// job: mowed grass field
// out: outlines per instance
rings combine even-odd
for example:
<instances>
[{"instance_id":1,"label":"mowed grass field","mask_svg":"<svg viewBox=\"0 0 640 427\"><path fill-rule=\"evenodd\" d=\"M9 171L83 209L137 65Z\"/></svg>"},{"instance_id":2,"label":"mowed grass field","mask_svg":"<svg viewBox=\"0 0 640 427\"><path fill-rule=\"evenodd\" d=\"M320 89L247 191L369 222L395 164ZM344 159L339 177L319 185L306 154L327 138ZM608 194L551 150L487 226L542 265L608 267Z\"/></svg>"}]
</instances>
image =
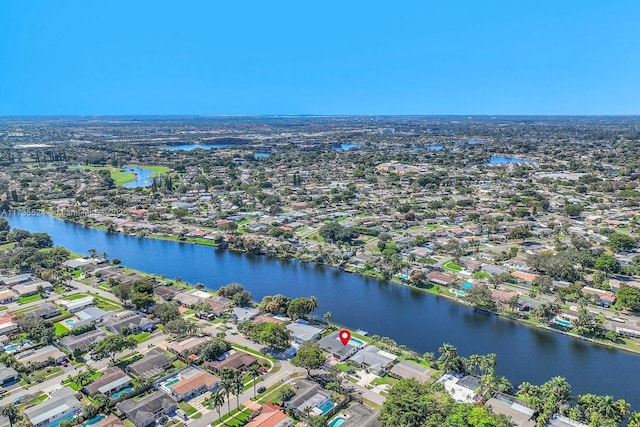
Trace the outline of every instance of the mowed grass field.
<instances>
[{"instance_id":1,"label":"mowed grass field","mask_svg":"<svg viewBox=\"0 0 640 427\"><path fill-rule=\"evenodd\" d=\"M108 170L117 187L121 186L136 179L135 173L131 172L126 172L121 169L116 168L112 166L80 166L77 168L88 170L92 170L96 171L101 170ZM152 177L158 176L169 172L171 169L167 167L159 165L127 165L123 167L136 167L153 171Z\"/></svg>"}]
</instances>

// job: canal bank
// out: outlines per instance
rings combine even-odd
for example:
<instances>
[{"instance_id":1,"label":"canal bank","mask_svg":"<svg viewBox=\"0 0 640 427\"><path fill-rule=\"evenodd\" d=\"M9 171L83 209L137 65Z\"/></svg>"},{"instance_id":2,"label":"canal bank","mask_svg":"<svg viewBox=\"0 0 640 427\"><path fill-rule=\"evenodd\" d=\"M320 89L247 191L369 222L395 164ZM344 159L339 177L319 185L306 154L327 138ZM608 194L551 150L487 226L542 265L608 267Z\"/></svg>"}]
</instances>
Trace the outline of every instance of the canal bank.
<instances>
[{"instance_id":1,"label":"canal bank","mask_svg":"<svg viewBox=\"0 0 640 427\"><path fill-rule=\"evenodd\" d=\"M320 300L319 314L331 311L336 322L352 329L364 328L371 334L386 336L419 352L435 351L444 342L455 344L462 355L496 353L499 361L498 372L511 380L516 385L522 382L541 383L556 375L564 376L573 386L573 394L593 393L613 395L627 400L640 408L640 397L636 392L637 379L634 374L640 366L640 358L630 353L598 345L540 328L532 328L498 316L488 316L439 296L433 296L409 286L400 286L386 281L345 273L339 270L296 260L276 259L215 249L211 247L154 239L145 239L88 228L46 216L7 216L12 227L49 233L56 244L83 254L91 247L122 260L124 264L134 269L172 278L179 277L191 283L202 283L211 290L233 281L241 282L259 301L265 295L281 293L292 297L314 295Z\"/></svg>"}]
</instances>

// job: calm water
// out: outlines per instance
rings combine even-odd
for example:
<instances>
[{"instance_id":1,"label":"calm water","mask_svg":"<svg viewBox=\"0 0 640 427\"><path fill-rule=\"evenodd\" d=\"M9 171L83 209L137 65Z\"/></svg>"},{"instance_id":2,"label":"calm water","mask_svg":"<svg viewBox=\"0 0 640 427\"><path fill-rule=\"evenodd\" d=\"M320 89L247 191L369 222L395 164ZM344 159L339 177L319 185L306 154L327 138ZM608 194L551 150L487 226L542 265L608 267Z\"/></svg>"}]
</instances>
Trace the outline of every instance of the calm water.
<instances>
[{"instance_id":1,"label":"calm water","mask_svg":"<svg viewBox=\"0 0 640 427\"><path fill-rule=\"evenodd\" d=\"M498 164L521 163L527 163L534 162L534 160L529 159L509 157L499 156L491 156L490 160L484 164L496 165Z\"/></svg>"},{"instance_id":2,"label":"calm water","mask_svg":"<svg viewBox=\"0 0 640 427\"><path fill-rule=\"evenodd\" d=\"M349 150L358 148L362 146L362 144L352 143L344 143L337 147L333 149L336 151L347 151Z\"/></svg>"},{"instance_id":3,"label":"calm water","mask_svg":"<svg viewBox=\"0 0 640 427\"><path fill-rule=\"evenodd\" d=\"M259 301L264 295L282 293L292 297L316 295L320 301L319 315L331 310L335 321L354 329L361 328L378 335L387 336L419 352L434 351L444 342L454 343L463 355L497 353L499 362L498 371L516 385L523 381L541 383L556 375L564 376L573 386L574 393L610 394L627 400L640 411L640 394L637 387L640 369L640 357L621 351L605 348L562 335L534 329L494 316L484 315L449 301L406 287L296 260L282 260L214 249L209 247L113 234L68 223L46 216L9 216L8 220L13 227L50 233L56 245L64 246L76 252L85 253L90 247L122 260L124 265L155 274L164 274L170 278L179 277L192 283L200 282L213 289L233 281L241 282Z\"/></svg>"},{"instance_id":4,"label":"calm water","mask_svg":"<svg viewBox=\"0 0 640 427\"><path fill-rule=\"evenodd\" d=\"M124 171L129 172L134 172L136 175L136 180L128 182L123 185L126 188L146 187L151 185L152 181L151 176L154 172L153 170L145 169L137 167L130 167L128 166L123 168Z\"/></svg>"},{"instance_id":5,"label":"calm water","mask_svg":"<svg viewBox=\"0 0 640 427\"><path fill-rule=\"evenodd\" d=\"M271 153L267 152L255 152L254 155L255 158L263 158L270 157L271 155Z\"/></svg>"}]
</instances>

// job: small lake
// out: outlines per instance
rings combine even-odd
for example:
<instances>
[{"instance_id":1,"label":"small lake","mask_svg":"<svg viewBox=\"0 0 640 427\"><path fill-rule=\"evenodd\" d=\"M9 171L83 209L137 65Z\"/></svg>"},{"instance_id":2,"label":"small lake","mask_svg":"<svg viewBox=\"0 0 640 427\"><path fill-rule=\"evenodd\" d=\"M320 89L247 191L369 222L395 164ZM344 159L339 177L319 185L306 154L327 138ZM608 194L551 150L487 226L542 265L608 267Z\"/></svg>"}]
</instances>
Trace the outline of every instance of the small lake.
<instances>
[{"instance_id":1,"label":"small lake","mask_svg":"<svg viewBox=\"0 0 640 427\"><path fill-rule=\"evenodd\" d=\"M499 156L491 156L490 160L483 164L494 165L517 163L531 163L536 161L529 159L511 157Z\"/></svg>"},{"instance_id":2,"label":"small lake","mask_svg":"<svg viewBox=\"0 0 640 427\"><path fill-rule=\"evenodd\" d=\"M340 146L333 149L336 151L347 151L349 150L358 148L362 146L362 144L352 143L342 143L344 144L340 144Z\"/></svg>"},{"instance_id":3,"label":"small lake","mask_svg":"<svg viewBox=\"0 0 640 427\"><path fill-rule=\"evenodd\" d=\"M474 140L472 139L467 141L467 143L470 145L479 145L483 143L482 141Z\"/></svg>"},{"instance_id":4,"label":"small lake","mask_svg":"<svg viewBox=\"0 0 640 427\"><path fill-rule=\"evenodd\" d=\"M436 145L432 146L425 146L427 147L419 146L412 146L410 149L414 151L421 151L426 150L435 151L439 151L443 149L444 147L441 145Z\"/></svg>"},{"instance_id":5,"label":"small lake","mask_svg":"<svg viewBox=\"0 0 640 427\"><path fill-rule=\"evenodd\" d=\"M202 149L206 150L211 149L228 148L234 146L230 144L183 144L181 145L176 145L164 148L162 149L168 151L190 151L198 149Z\"/></svg>"},{"instance_id":6,"label":"small lake","mask_svg":"<svg viewBox=\"0 0 640 427\"><path fill-rule=\"evenodd\" d=\"M267 152L255 152L254 155L255 158L263 158L270 157L271 155L271 153Z\"/></svg>"},{"instance_id":7,"label":"small lake","mask_svg":"<svg viewBox=\"0 0 640 427\"><path fill-rule=\"evenodd\" d=\"M123 185L126 188L149 187L152 183L151 175L155 172L153 170L145 169L137 167L129 166L123 167L123 171L128 172L132 172L136 174L136 180L128 182Z\"/></svg>"}]
</instances>

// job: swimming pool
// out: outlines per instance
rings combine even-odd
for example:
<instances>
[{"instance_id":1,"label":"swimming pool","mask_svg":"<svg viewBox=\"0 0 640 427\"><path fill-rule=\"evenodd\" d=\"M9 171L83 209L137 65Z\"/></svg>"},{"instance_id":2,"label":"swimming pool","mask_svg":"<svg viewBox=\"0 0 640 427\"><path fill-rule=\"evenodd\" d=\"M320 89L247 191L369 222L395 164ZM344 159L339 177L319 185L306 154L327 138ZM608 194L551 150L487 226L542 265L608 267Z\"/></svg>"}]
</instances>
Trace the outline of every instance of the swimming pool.
<instances>
[{"instance_id":1,"label":"swimming pool","mask_svg":"<svg viewBox=\"0 0 640 427\"><path fill-rule=\"evenodd\" d=\"M172 385L180 381L180 378L178 377L176 377L165 383L164 382L164 387L167 388L168 388Z\"/></svg>"},{"instance_id":2,"label":"swimming pool","mask_svg":"<svg viewBox=\"0 0 640 427\"><path fill-rule=\"evenodd\" d=\"M474 284L469 282L466 282L462 284L461 288L464 289L470 289L474 287Z\"/></svg>"},{"instance_id":3,"label":"swimming pool","mask_svg":"<svg viewBox=\"0 0 640 427\"><path fill-rule=\"evenodd\" d=\"M363 341L360 340L356 338L351 337L349 341L349 343L355 346L362 346L364 344Z\"/></svg>"},{"instance_id":4,"label":"swimming pool","mask_svg":"<svg viewBox=\"0 0 640 427\"><path fill-rule=\"evenodd\" d=\"M330 411L335 405L332 401L329 401L325 403L318 407L322 412L323 415Z\"/></svg>"},{"instance_id":5,"label":"swimming pool","mask_svg":"<svg viewBox=\"0 0 640 427\"><path fill-rule=\"evenodd\" d=\"M466 296L466 292L465 292L461 290L454 289L450 289L451 292L456 295L461 297Z\"/></svg>"},{"instance_id":6,"label":"swimming pool","mask_svg":"<svg viewBox=\"0 0 640 427\"><path fill-rule=\"evenodd\" d=\"M8 353L16 351L24 347L27 347L31 345L32 344L31 341L26 341L22 344L11 344L5 347L5 351Z\"/></svg>"},{"instance_id":7,"label":"swimming pool","mask_svg":"<svg viewBox=\"0 0 640 427\"><path fill-rule=\"evenodd\" d=\"M106 416L101 414L89 420L82 424L83 427L88 427L106 418Z\"/></svg>"},{"instance_id":8,"label":"swimming pool","mask_svg":"<svg viewBox=\"0 0 640 427\"><path fill-rule=\"evenodd\" d=\"M555 318L554 321L555 323L565 327L571 327L571 322L563 319L557 318Z\"/></svg>"},{"instance_id":9,"label":"swimming pool","mask_svg":"<svg viewBox=\"0 0 640 427\"><path fill-rule=\"evenodd\" d=\"M341 416L332 420L328 425L328 427L337 427L342 425L346 420L347 419Z\"/></svg>"},{"instance_id":10,"label":"swimming pool","mask_svg":"<svg viewBox=\"0 0 640 427\"><path fill-rule=\"evenodd\" d=\"M74 322L72 319L68 319L64 321L64 324L69 327L73 326Z\"/></svg>"},{"instance_id":11,"label":"swimming pool","mask_svg":"<svg viewBox=\"0 0 640 427\"><path fill-rule=\"evenodd\" d=\"M60 423L64 422L62 421L73 420L76 414L74 413L70 414L69 414L61 418L57 421L48 425L48 427L59 427Z\"/></svg>"},{"instance_id":12,"label":"swimming pool","mask_svg":"<svg viewBox=\"0 0 640 427\"><path fill-rule=\"evenodd\" d=\"M132 387L128 387L112 394L111 396L113 399L117 399L133 391L133 389Z\"/></svg>"}]
</instances>

